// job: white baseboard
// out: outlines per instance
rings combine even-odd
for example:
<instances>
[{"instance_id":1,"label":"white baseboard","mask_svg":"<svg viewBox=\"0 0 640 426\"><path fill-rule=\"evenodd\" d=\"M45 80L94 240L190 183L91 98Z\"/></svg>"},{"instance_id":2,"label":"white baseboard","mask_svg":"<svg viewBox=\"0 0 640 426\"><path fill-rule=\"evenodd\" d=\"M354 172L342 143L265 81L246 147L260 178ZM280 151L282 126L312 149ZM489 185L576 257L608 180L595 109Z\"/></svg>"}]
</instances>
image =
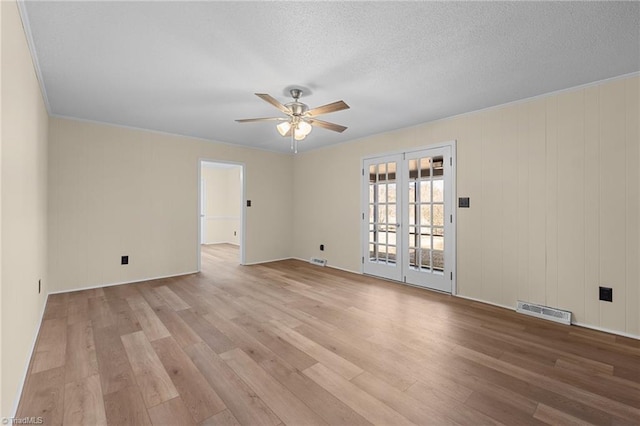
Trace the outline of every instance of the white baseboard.
<instances>
[{"instance_id":1,"label":"white baseboard","mask_svg":"<svg viewBox=\"0 0 640 426\"><path fill-rule=\"evenodd\" d=\"M358 274L359 275L364 275L359 271L355 271L339 267L332 265L329 262L324 266L334 269L350 273ZM297 257L292 257L291 259L302 261L308 263L310 259L304 259Z\"/></svg>"},{"instance_id":2,"label":"white baseboard","mask_svg":"<svg viewBox=\"0 0 640 426\"><path fill-rule=\"evenodd\" d=\"M239 247L240 245L240 244L236 242L226 241L221 241L217 242L209 242L201 243L201 245L213 245L226 244L233 245Z\"/></svg>"},{"instance_id":3,"label":"white baseboard","mask_svg":"<svg viewBox=\"0 0 640 426\"><path fill-rule=\"evenodd\" d=\"M462 295L458 294L452 294L453 296L472 301L490 305L510 310L515 312L516 308L516 307L509 306L480 299Z\"/></svg>"},{"instance_id":4,"label":"white baseboard","mask_svg":"<svg viewBox=\"0 0 640 426\"><path fill-rule=\"evenodd\" d=\"M39 334L43 321L44 313L48 302L48 298L51 293L48 293L43 304L41 309L40 316L35 335L32 340L31 348L29 352L29 357L21 380L19 386L14 402L11 413L11 418L16 418L17 412L18 407L27 378L29 371L30 366L33 359L35 348Z\"/></svg>"},{"instance_id":5,"label":"white baseboard","mask_svg":"<svg viewBox=\"0 0 640 426\"><path fill-rule=\"evenodd\" d=\"M572 321L571 325L594 330L624 337L640 340L640 336L629 333L609 329L589 324L587 324L575 321ZM517 309L514 307L508 306L479 299L466 296L458 295L454 295L457 297L482 303L487 304L506 309L514 311Z\"/></svg>"},{"instance_id":6,"label":"white baseboard","mask_svg":"<svg viewBox=\"0 0 640 426\"><path fill-rule=\"evenodd\" d=\"M242 264L245 266L257 265L262 264L280 261L289 260L294 258L290 257L284 257L286 258L282 258L267 260L254 262L246 263Z\"/></svg>"},{"instance_id":7,"label":"white baseboard","mask_svg":"<svg viewBox=\"0 0 640 426\"><path fill-rule=\"evenodd\" d=\"M197 271L185 272L176 274L161 276L147 278L130 281L117 282L83 287L77 288L58 291L49 292L48 295L55 294L61 294L73 292L78 291L94 289L115 286L120 285L131 284L149 281L161 279L181 276L193 274L200 272L196 270Z\"/></svg>"},{"instance_id":8,"label":"white baseboard","mask_svg":"<svg viewBox=\"0 0 640 426\"><path fill-rule=\"evenodd\" d=\"M578 322L572 322L572 325L575 325L581 327L611 334L619 335L620 336L640 340L640 335L636 335L629 333L612 330L605 328L582 323Z\"/></svg>"}]
</instances>

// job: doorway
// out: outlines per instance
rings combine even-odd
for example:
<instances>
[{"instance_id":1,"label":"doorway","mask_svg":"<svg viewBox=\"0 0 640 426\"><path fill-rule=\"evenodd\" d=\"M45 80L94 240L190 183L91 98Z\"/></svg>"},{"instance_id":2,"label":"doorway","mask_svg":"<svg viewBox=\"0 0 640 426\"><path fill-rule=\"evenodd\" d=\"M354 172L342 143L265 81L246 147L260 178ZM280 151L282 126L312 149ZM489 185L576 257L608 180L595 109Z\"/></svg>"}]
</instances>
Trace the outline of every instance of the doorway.
<instances>
[{"instance_id":1,"label":"doorway","mask_svg":"<svg viewBox=\"0 0 640 426\"><path fill-rule=\"evenodd\" d=\"M362 217L363 227L362 255L363 273L449 293L455 290L455 276L454 175L455 144L453 142L416 151L391 154L363 160L363 210Z\"/></svg>"},{"instance_id":2,"label":"doorway","mask_svg":"<svg viewBox=\"0 0 640 426\"><path fill-rule=\"evenodd\" d=\"M199 180L198 225L199 229L198 248L198 270L201 270L202 264L203 246L208 248L215 247L232 246L238 255L234 261L240 264L245 264L244 242L245 238L245 223L243 203L244 197L244 164L224 162L212 160L199 160Z\"/></svg>"}]
</instances>

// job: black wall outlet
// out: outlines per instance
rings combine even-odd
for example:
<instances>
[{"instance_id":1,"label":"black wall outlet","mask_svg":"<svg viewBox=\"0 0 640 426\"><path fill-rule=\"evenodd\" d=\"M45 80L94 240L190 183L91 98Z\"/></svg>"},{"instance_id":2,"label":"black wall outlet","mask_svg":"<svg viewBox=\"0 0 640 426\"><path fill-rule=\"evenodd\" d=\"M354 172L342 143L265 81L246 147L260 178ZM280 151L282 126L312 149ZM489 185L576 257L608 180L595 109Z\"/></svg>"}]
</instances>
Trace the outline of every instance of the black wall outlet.
<instances>
[{"instance_id":1,"label":"black wall outlet","mask_svg":"<svg viewBox=\"0 0 640 426\"><path fill-rule=\"evenodd\" d=\"M121 265L125 265L129 264L129 256L121 256Z\"/></svg>"},{"instance_id":2,"label":"black wall outlet","mask_svg":"<svg viewBox=\"0 0 640 426\"><path fill-rule=\"evenodd\" d=\"M603 287L599 287L599 300L604 301L612 302L613 296L613 292L612 288Z\"/></svg>"},{"instance_id":3,"label":"black wall outlet","mask_svg":"<svg viewBox=\"0 0 640 426\"><path fill-rule=\"evenodd\" d=\"M246 202L246 206L249 207L251 207L251 200L247 200Z\"/></svg>"},{"instance_id":4,"label":"black wall outlet","mask_svg":"<svg viewBox=\"0 0 640 426\"><path fill-rule=\"evenodd\" d=\"M233 235L236 236L237 234L235 230Z\"/></svg>"},{"instance_id":5,"label":"black wall outlet","mask_svg":"<svg viewBox=\"0 0 640 426\"><path fill-rule=\"evenodd\" d=\"M469 208L470 206L470 198L468 197L460 197L459 200L459 208Z\"/></svg>"},{"instance_id":6,"label":"black wall outlet","mask_svg":"<svg viewBox=\"0 0 640 426\"><path fill-rule=\"evenodd\" d=\"M320 250L323 251L324 251L324 244L321 244L320 246Z\"/></svg>"}]
</instances>

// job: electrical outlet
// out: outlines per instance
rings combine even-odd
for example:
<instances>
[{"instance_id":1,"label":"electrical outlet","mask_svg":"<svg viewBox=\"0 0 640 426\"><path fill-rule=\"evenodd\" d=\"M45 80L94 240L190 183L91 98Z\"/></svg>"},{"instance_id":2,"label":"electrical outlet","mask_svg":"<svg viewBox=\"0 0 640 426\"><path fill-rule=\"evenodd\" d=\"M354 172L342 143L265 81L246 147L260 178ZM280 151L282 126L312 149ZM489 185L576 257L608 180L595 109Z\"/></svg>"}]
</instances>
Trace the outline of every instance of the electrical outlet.
<instances>
[{"instance_id":1,"label":"electrical outlet","mask_svg":"<svg viewBox=\"0 0 640 426\"><path fill-rule=\"evenodd\" d=\"M233 234L235 237L237 234L237 233L235 230Z\"/></svg>"},{"instance_id":2,"label":"electrical outlet","mask_svg":"<svg viewBox=\"0 0 640 426\"><path fill-rule=\"evenodd\" d=\"M320 247L320 251L324 251L324 244L321 244Z\"/></svg>"},{"instance_id":3,"label":"electrical outlet","mask_svg":"<svg viewBox=\"0 0 640 426\"><path fill-rule=\"evenodd\" d=\"M603 287L599 287L599 300L603 301L612 302L613 296L613 292L612 288Z\"/></svg>"},{"instance_id":4,"label":"electrical outlet","mask_svg":"<svg viewBox=\"0 0 640 426\"><path fill-rule=\"evenodd\" d=\"M128 265L129 263L129 256L127 255L123 256L121 256L121 265Z\"/></svg>"}]
</instances>

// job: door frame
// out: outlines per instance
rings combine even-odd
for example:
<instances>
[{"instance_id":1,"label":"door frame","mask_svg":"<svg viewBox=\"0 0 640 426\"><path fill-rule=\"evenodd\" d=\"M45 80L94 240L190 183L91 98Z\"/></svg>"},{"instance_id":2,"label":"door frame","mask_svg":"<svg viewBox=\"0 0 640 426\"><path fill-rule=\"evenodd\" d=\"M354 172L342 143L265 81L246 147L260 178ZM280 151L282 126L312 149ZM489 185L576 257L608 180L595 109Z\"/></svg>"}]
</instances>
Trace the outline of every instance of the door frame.
<instances>
[{"instance_id":1,"label":"door frame","mask_svg":"<svg viewBox=\"0 0 640 426\"><path fill-rule=\"evenodd\" d=\"M203 212L203 199L205 204L207 199L206 192L206 183L204 179L200 178L199 197L199 202L198 207L199 205L200 222L199 235L200 245L205 244L206 224L206 216Z\"/></svg>"},{"instance_id":2,"label":"door frame","mask_svg":"<svg viewBox=\"0 0 640 426\"><path fill-rule=\"evenodd\" d=\"M361 179L365 179L364 172L364 167L365 161L383 157L406 154L419 151L437 148L449 147L451 151L451 191L452 207L451 212L453 223L451 230L452 235L451 239L453 246L451 253L452 258L451 262L452 264L451 295L457 295L457 188L457 149L456 151L457 140L450 140L443 142L396 150L388 152L374 154L366 157L361 157L360 165L363 172ZM361 220L360 233L360 245L362 261L360 267L360 273L364 275L364 259L368 254L363 243L366 234L368 236L368 226L365 226L366 221ZM363 180L360 184L361 191L360 204L361 215L365 215L364 206L368 204L368 194L364 189ZM433 291L437 290L398 281L404 284ZM403 230L406 224L402 223Z\"/></svg>"},{"instance_id":3,"label":"door frame","mask_svg":"<svg viewBox=\"0 0 640 426\"><path fill-rule=\"evenodd\" d=\"M239 265L246 265L246 207L246 167L245 163L231 161L200 157L197 164L197 177L198 199L197 207L198 229L197 247L196 251L197 257L197 271L201 272L201 249L200 236L202 232L201 226L201 218L200 216L202 207L201 203L202 167L204 162L209 163L215 163L226 164L240 167L241 191L241 204L240 208L241 220L240 253Z\"/></svg>"}]
</instances>

